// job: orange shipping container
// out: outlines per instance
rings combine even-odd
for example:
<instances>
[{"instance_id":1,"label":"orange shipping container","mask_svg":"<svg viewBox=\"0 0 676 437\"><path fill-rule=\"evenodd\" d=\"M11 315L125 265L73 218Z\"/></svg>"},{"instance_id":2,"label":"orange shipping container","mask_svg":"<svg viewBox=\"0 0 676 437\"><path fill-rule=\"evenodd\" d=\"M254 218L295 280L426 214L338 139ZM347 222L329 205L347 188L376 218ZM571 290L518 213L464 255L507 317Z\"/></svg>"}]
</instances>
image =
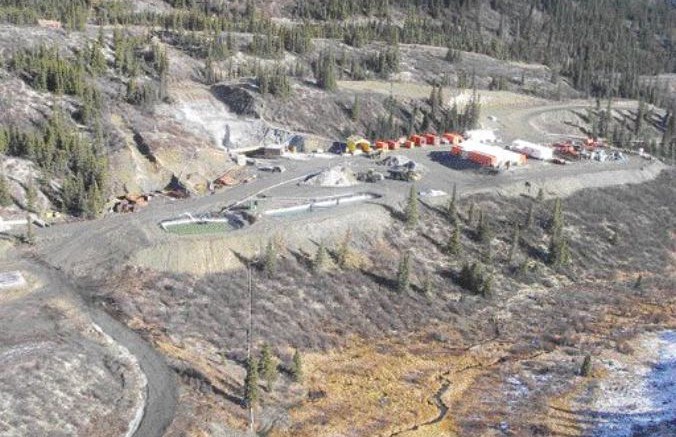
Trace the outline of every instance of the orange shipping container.
<instances>
[{"instance_id":1,"label":"orange shipping container","mask_svg":"<svg viewBox=\"0 0 676 437\"><path fill-rule=\"evenodd\" d=\"M425 136L426 144L429 145L438 145L440 144L439 139L436 135L432 134L428 134L426 135Z\"/></svg>"},{"instance_id":2,"label":"orange shipping container","mask_svg":"<svg viewBox=\"0 0 676 437\"><path fill-rule=\"evenodd\" d=\"M469 160L482 166L496 166L497 162L497 158L491 155L479 152L469 152L468 156Z\"/></svg>"},{"instance_id":3,"label":"orange shipping container","mask_svg":"<svg viewBox=\"0 0 676 437\"><path fill-rule=\"evenodd\" d=\"M463 141L463 137L459 134L457 133L446 133L442 136L452 144L457 146L458 145Z\"/></svg>"},{"instance_id":4,"label":"orange shipping container","mask_svg":"<svg viewBox=\"0 0 676 437\"><path fill-rule=\"evenodd\" d=\"M418 147L420 147L426 144L425 138L419 135L414 135L410 137L410 140L414 142L414 144Z\"/></svg>"},{"instance_id":5,"label":"orange shipping container","mask_svg":"<svg viewBox=\"0 0 676 437\"><path fill-rule=\"evenodd\" d=\"M384 141L376 141L376 142L375 146L377 150L382 150L387 148L388 147L386 142Z\"/></svg>"}]
</instances>

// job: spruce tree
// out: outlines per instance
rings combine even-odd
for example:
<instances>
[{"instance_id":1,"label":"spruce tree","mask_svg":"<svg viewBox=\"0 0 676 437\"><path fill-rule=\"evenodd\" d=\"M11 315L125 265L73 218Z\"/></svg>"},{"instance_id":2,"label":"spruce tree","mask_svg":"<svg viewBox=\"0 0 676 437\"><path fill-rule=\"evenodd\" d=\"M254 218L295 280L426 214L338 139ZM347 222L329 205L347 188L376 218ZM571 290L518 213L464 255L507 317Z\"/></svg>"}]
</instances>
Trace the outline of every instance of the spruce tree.
<instances>
[{"instance_id":1,"label":"spruce tree","mask_svg":"<svg viewBox=\"0 0 676 437\"><path fill-rule=\"evenodd\" d=\"M515 224L513 232L511 245L508 258L508 263L512 263L517 255L520 241L520 227Z\"/></svg>"},{"instance_id":2,"label":"spruce tree","mask_svg":"<svg viewBox=\"0 0 676 437\"><path fill-rule=\"evenodd\" d=\"M460 254L462 248L460 240L460 229L459 225L456 225L446 247L446 253L449 255L456 255Z\"/></svg>"},{"instance_id":3,"label":"spruce tree","mask_svg":"<svg viewBox=\"0 0 676 437\"><path fill-rule=\"evenodd\" d=\"M454 183L451 200L449 202L447 210L448 218L452 224L457 225L458 221L457 206L456 202L457 200L457 187Z\"/></svg>"},{"instance_id":4,"label":"spruce tree","mask_svg":"<svg viewBox=\"0 0 676 437\"><path fill-rule=\"evenodd\" d=\"M259 378L258 369L259 365L257 360L252 356L247 362L246 376L244 383L244 403L246 407L253 408L257 402L259 398L258 384Z\"/></svg>"},{"instance_id":5,"label":"spruce tree","mask_svg":"<svg viewBox=\"0 0 676 437\"><path fill-rule=\"evenodd\" d=\"M25 191L26 200L25 202L26 210L32 212L36 212L37 192L33 181L29 175L29 180L26 187L26 193Z\"/></svg>"},{"instance_id":6,"label":"spruce tree","mask_svg":"<svg viewBox=\"0 0 676 437\"><path fill-rule=\"evenodd\" d=\"M400 293L404 293L409 291L410 287L410 272L411 268L410 257L410 252L405 252L402 256L398 267L397 278L397 291Z\"/></svg>"},{"instance_id":7,"label":"spruce tree","mask_svg":"<svg viewBox=\"0 0 676 437\"><path fill-rule=\"evenodd\" d=\"M474 221L475 206L474 202L472 202L469 207L467 223L470 227Z\"/></svg>"},{"instance_id":8,"label":"spruce tree","mask_svg":"<svg viewBox=\"0 0 676 437\"><path fill-rule=\"evenodd\" d=\"M26 244L33 245L36 243L32 219L30 214L26 214L26 229L25 240Z\"/></svg>"},{"instance_id":9,"label":"spruce tree","mask_svg":"<svg viewBox=\"0 0 676 437\"><path fill-rule=\"evenodd\" d=\"M406 207L405 212L405 216L406 224L408 228L413 228L417 225L419 220L418 197L416 187L414 183L410 189Z\"/></svg>"},{"instance_id":10,"label":"spruce tree","mask_svg":"<svg viewBox=\"0 0 676 437\"><path fill-rule=\"evenodd\" d=\"M548 263L552 266L556 268L566 265L570 262L570 253L567 241L563 235L561 233L551 235L548 253Z\"/></svg>"},{"instance_id":11,"label":"spruce tree","mask_svg":"<svg viewBox=\"0 0 676 437\"><path fill-rule=\"evenodd\" d=\"M266 247L263 264L263 271L270 277L274 274L277 266L277 248L275 243L271 238Z\"/></svg>"},{"instance_id":12,"label":"spruce tree","mask_svg":"<svg viewBox=\"0 0 676 437\"><path fill-rule=\"evenodd\" d=\"M592 370L592 362L591 355L587 354L584 359L582 365L580 369L580 375L584 377L588 377L591 376Z\"/></svg>"},{"instance_id":13,"label":"spruce tree","mask_svg":"<svg viewBox=\"0 0 676 437\"><path fill-rule=\"evenodd\" d=\"M13 202L10 191L8 182L4 175L5 174L0 174L0 206L5 206L3 207L12 206Z\"/></svg>"},{"instance_id":14,"label":"spruce tree","mask_svg":"<svg viewBox=\"0 0 676 437\"><path fill-rule=\"evenodd\" d=\"M312 263L312 270L314 274L320 273L326 269L328 260L328 254L325 246L323 241L321 241L318 247L317 252L314 259Z\"/></svg>"},{"instance_id":15,"label":"spruce tree","mask_svg":"<svg viewBox=\"0 0 676 437\"><path fill-rule=\"evenodd\" d=\"M303 371L303 367L302 358L300 352L296 349L293 356L292 361L292 365L290 371L292 377L294 381L298 382L302 381L304 372Z\"/></svg>"},{"instance_id":16,"label":"spruce tree","mask_svg":"<svg viewBox=\"0 0 676 437\"><path fill-rule=\"evenodd\" d=\"M492 233L488 221L485 217L484 213L480 209L479 214L479 222L477 228L477 236L479 241L485 243L490 243L492 237Z\"/></svg>"},{"instance_id":17,"label":"spruce tree","mask_svg":"<svg viewBox=\"0 0 676 437\"><path fill-rule=\"evenodd\" d=\"M270 346L268 344L264 344L262 348L261 354L261 358L259 368L259 372L266 384L266 389L269 393L272 391L274 382L276 381L278 375L277 368L277 364L272 354Z\"/></svg>"},{"instance_id":18,"label":"spruce tree","mask_svg":"<svg viewBox=\"0 0 676 437\"><path fill-rule=\"evenodd\" d=\"M361 112L361 105L359 97L356 94L354 100L350 113L351 119L354 122L358 122L360 118Z\"/></svg>"},{"instance_id":19,"label":"spruce tree","mask_svg":"<svg viewBox=\"0 0 676 437\"><path fill-rule=\"evenodd\" d=\"M423 293L424 294L429 296L432 292L433 287L432 276L429 272L425 274L424 280L421 289Z\"/></svg>"},{"instance_id":20,"label":"spruce tree","mask_svg":"<svg viewBox=\"0 0 676 437\"><path fill-rule=\"evenodd\" d=\"M350 250L350 245L352 237L351 230L347 230L345 235L342 241L338 250L337 257L337 263L340 268L344 270L347 266Z\"/></svg>"},{"instance_id":21,"label":"spruce tree","mask_svg":"<svg viewBox=\"0 0 676 437\"><path fill-rule=\"evenodd\" d=\"M562 203L560 198L557 198L555 201L553 213L548 225L548 230L553 234L559 233L563 227L563 216Z\"/></svg>"},{"instance_id":22,"label":"spruce tree","mask_svg":"<svg viewBox=\"0 0 676 437\"><path fill-rule=\"evenodd\" d=\"M533 225L534 219L534 204L531 202L529 205L527 214L524 226L526 229L530 229Z\"/></svg>"}]
</instances>

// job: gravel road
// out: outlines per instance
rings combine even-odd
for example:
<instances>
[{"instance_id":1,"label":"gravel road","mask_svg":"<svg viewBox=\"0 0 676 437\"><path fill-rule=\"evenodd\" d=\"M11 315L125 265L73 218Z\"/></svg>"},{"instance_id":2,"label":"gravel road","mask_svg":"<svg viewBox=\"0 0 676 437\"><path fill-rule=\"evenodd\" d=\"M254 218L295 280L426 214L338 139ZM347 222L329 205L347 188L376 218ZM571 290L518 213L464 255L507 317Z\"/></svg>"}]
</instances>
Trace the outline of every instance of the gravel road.
<instances>
[{"instance_id":1,"label":"gravel road","mask_svg":"<svg viewBox=\"0 0 676 437\"><path fill-rule=\"evenodd\" d=\"M80 304L84 312L109 336L116 342L128 349L131 354L136 358L147 380L147 391L145 395L146 400L143 417L133 437L161 437L173 420L177 402L177 381L174 373L169 367L164 357L138 335L91 302L91 291L97 284L86 284L75 281L62 271L34 258L26 258L22 263L22 268L35 274L50 284L50 288L73 296L74 301Z\"/></svg>"}]
</instances>

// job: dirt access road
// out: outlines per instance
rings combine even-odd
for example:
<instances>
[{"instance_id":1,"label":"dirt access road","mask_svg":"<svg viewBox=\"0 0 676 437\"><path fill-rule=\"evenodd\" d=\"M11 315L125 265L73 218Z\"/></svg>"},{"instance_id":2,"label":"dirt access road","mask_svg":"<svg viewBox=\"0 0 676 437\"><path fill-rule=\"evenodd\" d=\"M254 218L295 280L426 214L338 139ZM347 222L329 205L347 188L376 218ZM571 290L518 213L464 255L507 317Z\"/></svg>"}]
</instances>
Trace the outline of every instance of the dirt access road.
<instances>
[{"instance_id":1,"label":"dirt access road","mask_svg":"<svg viewBox=\"0 0 676 437\"><path fill-rule=\"evenodd\" d=\"M106 334L129 351L136 358L147 381L143 414L136 430L132 435L136 437L161 437L173 420L177 402L177 381L174 373L167 364L165 359L137 334L115 319L94 304L90 299L91 293L88 289L98 286L94 283L85 284L82 280L75 282L63 271L52 267L30 255L22 260L18 267L37 276L52 289L69 296L91 319Z\"/></svg>"}]
</instances>

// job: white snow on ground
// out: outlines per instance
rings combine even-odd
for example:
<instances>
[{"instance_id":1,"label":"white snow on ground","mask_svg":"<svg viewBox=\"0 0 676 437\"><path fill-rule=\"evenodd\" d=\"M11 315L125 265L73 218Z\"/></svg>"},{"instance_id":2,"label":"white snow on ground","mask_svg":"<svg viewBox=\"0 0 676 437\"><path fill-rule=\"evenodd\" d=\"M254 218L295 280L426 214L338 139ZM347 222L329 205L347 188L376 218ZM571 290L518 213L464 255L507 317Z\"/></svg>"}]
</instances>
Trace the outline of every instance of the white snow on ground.
<instances>
[{"instance_id":1,"label":"white snow on ground","mask_svg":"<svg viewBox=\"0 0 676 437\"><path fill-rule=\"evenodd\" d=\"M676 331L667 331L658 336L650 337L643 345L643 349L649 356L651 351L655 351L655 355L641 362L623 362L615 361L608 366L611 376L600 381L598 389L599 393L593 405L595 419L599 424L592 434L595 437L631 437L634 433L651 425L676 420Z\"/></svg>"}]
</instances>

